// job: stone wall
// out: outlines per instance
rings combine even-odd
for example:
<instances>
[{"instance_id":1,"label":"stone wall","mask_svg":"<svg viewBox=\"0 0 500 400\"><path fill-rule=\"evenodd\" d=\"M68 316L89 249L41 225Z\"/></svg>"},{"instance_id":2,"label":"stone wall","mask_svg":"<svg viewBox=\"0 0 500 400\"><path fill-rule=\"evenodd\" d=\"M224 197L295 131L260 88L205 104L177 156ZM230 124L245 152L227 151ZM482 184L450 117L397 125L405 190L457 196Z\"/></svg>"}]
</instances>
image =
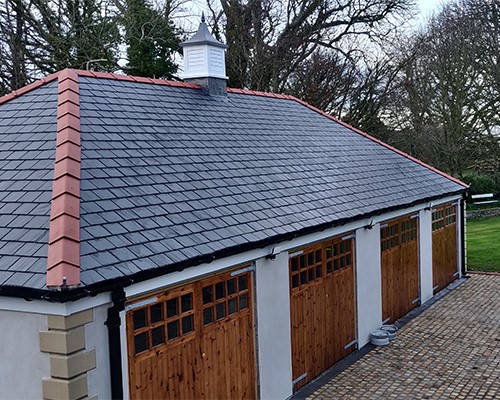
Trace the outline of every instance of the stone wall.
<instances>
[{"instance_id":1,"label":"stone wall","mask_svg":"<svg viewBox=\"0 0 500 400\"><path fill-rule=\"evenodd\" d=\"M486 217L500 216L500 208L492 208L490 209L479 210L471 211L467 211L466 214L466 218L469 219L476 219Z\"/></svg>"}]
</instances>

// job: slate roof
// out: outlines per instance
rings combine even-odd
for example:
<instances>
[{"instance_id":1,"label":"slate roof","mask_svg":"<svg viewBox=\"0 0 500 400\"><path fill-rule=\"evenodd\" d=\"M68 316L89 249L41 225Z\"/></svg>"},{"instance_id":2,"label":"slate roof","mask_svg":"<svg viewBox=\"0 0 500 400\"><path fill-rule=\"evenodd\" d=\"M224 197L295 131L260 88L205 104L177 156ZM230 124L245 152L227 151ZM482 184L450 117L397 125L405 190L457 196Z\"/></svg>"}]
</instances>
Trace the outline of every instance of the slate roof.
<instances>
[{"instance_id":1,"label":"slate roof","mask_svg":"<svg viewBox=\"0 0 500 400\"><path fill-rule=\"evenodd\" d=\"M263 241L313 229L320 226L463 191L464 186L325 116L293 98L230 90L227 99L210 97L198 88L136 82L106 74L95 76L79 72L81 156L80 206L80 261L82 286L101 284L106 281L162 268L163 272L199 257L239 248L257 246ZM0 105L0 284L46 289L44 280L54 151L57 86L53 81Z\"/></svg>"},{"instance_id":2,"label":"slate roof","mask_svg":"<svg viewBox=\"0 0 500 400\"><path fill-rule=\"evenodd\" d=\"M47 265L47 246L49 234L49 220L55 152L55 147L57 100L57 82L51 82L46 85L0 105L0 284L44 288Z\"/></svg>"}]
</instances>

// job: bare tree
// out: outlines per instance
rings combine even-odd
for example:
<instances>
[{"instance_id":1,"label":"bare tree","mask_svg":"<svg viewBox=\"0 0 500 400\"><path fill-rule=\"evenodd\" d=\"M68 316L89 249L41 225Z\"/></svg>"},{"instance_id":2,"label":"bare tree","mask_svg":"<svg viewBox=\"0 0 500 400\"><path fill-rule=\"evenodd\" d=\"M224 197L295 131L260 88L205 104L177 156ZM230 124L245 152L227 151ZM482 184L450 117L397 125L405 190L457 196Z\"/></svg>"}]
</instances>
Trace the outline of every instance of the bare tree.
<instances>
[{"instance_id":1,"label":"bare tree","mask_svg":"<svg viewBox=\"0 0 500 400\"><path fill-rule=\"evenodd\" d=\"M228 75L232 86L264 90L283 91L287 85L289 77L319 48L341 50L340 42L347 36L383 36L395 27L396 18L412 10L413 0L246 0L220 0L220 7L212 0L206 0L211 11L215 34L224 35L229 46L227 56Z\"/></svg>"},{"instance_id":2,"label":"bare tree","mask_svg":"<svg viewBox=\"0 0 500 400\"><path fill-rule=\"evenodd\" d=\"M394 114L399 112L407 122L399 132L403 145L417 156L454 175L459 175L468 169L475 168L480 160L495 159L498 155L498 137L494 137L493 130L499 123L500 93L498 89L499 43L498 16L500 1L465 0L448 4L429 21L424 31L412 38L406 50L413 53L399 83L398 95L392 109Z\"/></svg>"}]
</instances>

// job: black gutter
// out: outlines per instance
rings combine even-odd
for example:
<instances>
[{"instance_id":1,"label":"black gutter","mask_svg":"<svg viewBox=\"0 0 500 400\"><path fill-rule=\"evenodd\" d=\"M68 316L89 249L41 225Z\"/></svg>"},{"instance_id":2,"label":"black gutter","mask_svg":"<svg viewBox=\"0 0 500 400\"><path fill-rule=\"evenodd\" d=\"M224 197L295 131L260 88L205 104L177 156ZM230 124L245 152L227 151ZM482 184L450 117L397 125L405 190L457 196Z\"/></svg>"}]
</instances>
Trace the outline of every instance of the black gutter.
<instances>
[{"instance_id":1,"label":"black gutter","mask_svg":"<svg viewBox=\"0 0 500 400\"><path fill-rule=\"evenodd\" d=\"M100 282L83 287L54 290L27 288L16 286L0 286L0 296L21 297L27 300L41 299L52 302L63 302L74 301L89 296L95 296L100 293L112 291L119 287L123 288L135 283L148 280L169 273L179 271L202 264L248 251L291 240L295 238L346 224L358 220L372 217L398 210L429 202L453 195L464 194L467 188L458 191L430 197L409 203L388 207L367 213L337 220L270 237L259 241L246 243L223 249L210 254L202 255L173 264L142 271L130 276L116 278Z\"/></svg>"},{"instance_id":2,"label":"black gutter","mask_svg":"<svg viewBox=\"0 0 500 400\"><path fill-rule=\"evenodd\" d=\"M120 312L125 309L125 301L126 297L123 287L115 289L112 293L112 300L113 304L107 311L108 316L105 324L108 329L108 341L109 349L110 371L111 395L113 400L123 400L123 384L122 367L121 346L120 327L121 325Z\"/></svg>"}]
</instances>

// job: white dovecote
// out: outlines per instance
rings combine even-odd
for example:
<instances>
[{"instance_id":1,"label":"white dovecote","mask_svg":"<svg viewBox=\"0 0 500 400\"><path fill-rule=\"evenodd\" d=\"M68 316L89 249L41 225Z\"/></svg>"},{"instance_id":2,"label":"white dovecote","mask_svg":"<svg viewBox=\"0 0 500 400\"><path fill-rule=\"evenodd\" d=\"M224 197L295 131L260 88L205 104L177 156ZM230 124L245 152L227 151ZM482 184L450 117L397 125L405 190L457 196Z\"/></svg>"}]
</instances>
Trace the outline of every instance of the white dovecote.
<instances>
[{"instance_id":1,"label":"white dovecote","mask_svg":"<svg viewBox=\"0 0 500 400\"><path fill-rule=\"evenodd\" d=\"M202 19L197 32L192 38L180 44L183 48L184 62L184 72L182 77L185 81L198 84L204 88L209 94L220 95L226 95L226 90L227 80L225 64L225 51L227 45L215 39L209 31L205 21L204 15Z\"/></svg>"}]
</instances>

